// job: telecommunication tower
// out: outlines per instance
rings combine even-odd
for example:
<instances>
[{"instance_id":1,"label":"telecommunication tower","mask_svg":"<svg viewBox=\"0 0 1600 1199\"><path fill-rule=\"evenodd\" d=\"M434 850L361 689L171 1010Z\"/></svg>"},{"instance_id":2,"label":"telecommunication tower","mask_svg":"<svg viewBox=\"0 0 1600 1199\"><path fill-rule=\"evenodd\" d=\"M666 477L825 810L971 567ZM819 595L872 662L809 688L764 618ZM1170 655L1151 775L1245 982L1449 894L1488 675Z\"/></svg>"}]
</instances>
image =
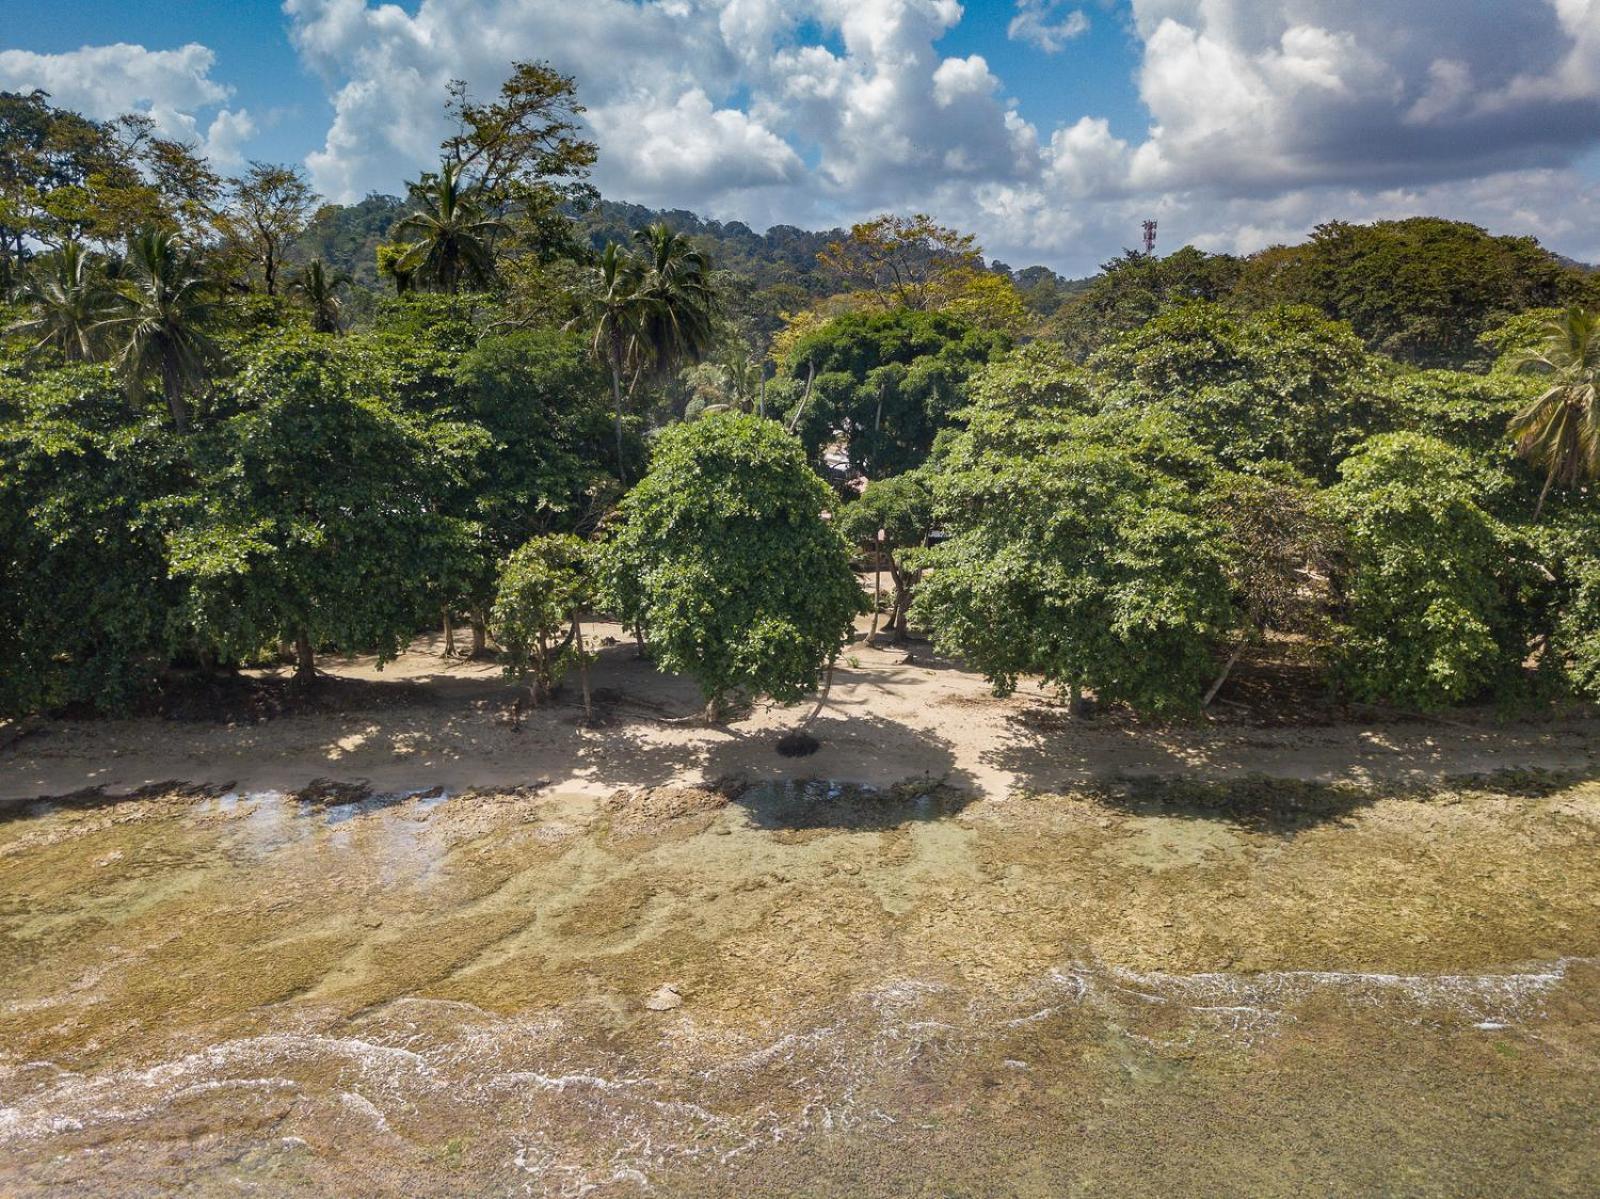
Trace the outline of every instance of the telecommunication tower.
<instances>
[{"instance_id":1,"label":"telecommunication tower","mask_svg":"<svg viewBox=\"0 0 1600 1199\"><path fill-rule=\"evenodd\" d=\"M1153 255L1157 238L1157 220L1145 220L1143 224L1143 233L1144 249L1147 256Z\"/></svg>"}]
</instances>

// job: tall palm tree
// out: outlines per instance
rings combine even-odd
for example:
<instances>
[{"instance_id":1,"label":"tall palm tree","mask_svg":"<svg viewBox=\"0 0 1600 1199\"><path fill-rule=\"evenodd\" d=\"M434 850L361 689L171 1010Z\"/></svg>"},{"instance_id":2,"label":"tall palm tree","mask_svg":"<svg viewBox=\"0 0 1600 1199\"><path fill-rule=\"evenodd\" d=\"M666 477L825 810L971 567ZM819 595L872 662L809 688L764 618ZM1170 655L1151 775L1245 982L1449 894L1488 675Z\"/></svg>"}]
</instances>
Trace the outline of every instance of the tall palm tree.
<instances>
[{"instance_id":1,"label":"tall palm tree","mask_svg":"<svg viewBox=\"0 0 1600 1199\"><path fill-rule=\"evenodd\" d=\"M463 182L458 165L447 163L425 186L413 187L413 195L423 208L404 217L394 229L397 236L412 238L414 243L393 266L397 273L409 272L420 282L451 295L457 293L463 284L486 285L494 275L493 238L507 227L504 222L486 213L473 190Z\"/></svg>"},{"instance_id":2,"label":"tall palm tree","mask_svg":"<svg viewBox=\"0 0 1600 1199\"><path fill-rule=\"evenodd\" d=\"M69 361L90 361L98 356L104 342L99 329L116 297L101 263L76 242L67 242L60 250L37 261L17 290L18 298L31 307L32 314L9 325L7 332L38 338L29 352L55 347Z\"/></svg>"},{"instance_id":3,"label":"tall palm tree","mask_svg":"<svg viewBox=\"0 0 1600 1199\"><path fill-rule=\"evenodd\" d=\"M1537 399L1513 418L1510 427L1519 456L1548 472L1533 515L1537 522L1551 487L1558 482L1567 488L1600 477L1600 330L1600 314L1574 307L1548 322L1544 344L1523 354L1517 362L1518 369L1537 369L1550 377L1550 385Z\"/></svg>"},{"instance_id":4,"label":"tall palm tree","mask_svg":"<svg viewBox=\"0 0 1600 1199\"><path fill-rule=\"evenodd\" d=\"M607 366L611 377L615 416L618 477L625 482L622 377L638 362L642 331L649 303L642 290L645 274L640 263L614 242L607 242L597 265L594 283L581 313L567 326L589 328L591 352L594 358Z\"/></svg>"},{"instance_id":5,"label":"tall palm tree","mask_svg":"<svg viewBox=\"0 0 1600 1199\"><path fill-rule=\"evenodd\" d=\"M176 235L162 231L147 231L132 238L123 271L124 287L111 314L96 327L112 342L118 369L131 392L140 390L153 374L158 377L177 432L186 433L188 427L187 394L201 387L219 353L206 330L218 311L210 280L197 255Z\"/></svg>"},{"instance_id":6,"label":"tall palm tree","mask_svg":"<svg viewBox=\"0 0 1600 1199\"><path fill-rule=\"evenodd\" d=\"M713 284L709 259L685 236L658 222L634 233L645 273L640 289L646 302L639 334L642 361L660 376L671 375L685 365L700 361L716 344L716 320L722 308Z\"/></svg>"},{"instance_id":7,"label":"tall palm tree","mask_svg":"<svg viewBox=\"0 0 1600 1199\"><path fill-rule=\"evenodd\" d=\"M289 294L298 298L304 303L311 317L313 329L317 332L331 334L340 330L344 306L338 290L351 284L350 275L339 271L329 272L321 259L313 259L292 277L288 285Z\"/></svg>"}]
</instances>

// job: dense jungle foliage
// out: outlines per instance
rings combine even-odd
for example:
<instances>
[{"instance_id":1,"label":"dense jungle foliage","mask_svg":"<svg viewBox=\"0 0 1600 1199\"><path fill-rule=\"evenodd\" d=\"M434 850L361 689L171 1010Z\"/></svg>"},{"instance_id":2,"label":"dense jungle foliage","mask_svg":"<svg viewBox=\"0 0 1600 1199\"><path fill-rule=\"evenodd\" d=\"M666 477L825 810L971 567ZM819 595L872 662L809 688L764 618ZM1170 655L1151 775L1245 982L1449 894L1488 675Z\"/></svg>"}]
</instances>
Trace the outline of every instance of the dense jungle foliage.
<instances>
[{"instance_id":1,"label":"dense jungle foliage","mask_svg":"<svg viewBox=\"0 0 1600 1199\"><path fill-rule=\"evenodd\" d=\"M323 205L299 168L256 162L231 179L136 115L101 123L55 107L43 92L0 96L0 714L127 708L176 677L286 660L309 682L324 652L399 653L422 629L459 626L543 694L586 658L578 622L609 615L634 631L662 666L698 680L713 713L743 694L793 700L816 688L866 603L849 563L877 548L893 582L885 634L924 633L1004 690L1037 676L1073 699L1155 714L1192 714L1216 699L1241 659L1273 646L1347 700L1413 707L1600 699L1600 276L1523 239L1437 218L1318 226L1303 243L1248 255L1122 253L1085 281L988 261L973 238L922 215L887 214L844 231L766 230L600 199L586 181L596 150L583 136L574 81L539 63L517 63L497 96L444 96L458 130L405 196Z\"/></svg>"}]
</instances>

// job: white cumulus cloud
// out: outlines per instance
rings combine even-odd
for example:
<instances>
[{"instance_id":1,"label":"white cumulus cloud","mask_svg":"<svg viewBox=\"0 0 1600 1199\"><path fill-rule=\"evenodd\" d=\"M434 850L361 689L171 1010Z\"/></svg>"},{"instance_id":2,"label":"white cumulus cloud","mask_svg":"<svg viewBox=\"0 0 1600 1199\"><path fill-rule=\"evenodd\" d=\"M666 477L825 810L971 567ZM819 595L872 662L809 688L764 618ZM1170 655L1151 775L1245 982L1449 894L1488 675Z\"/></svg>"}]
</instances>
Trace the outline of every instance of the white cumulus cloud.
<instances>
[{"instance_id":1,"label":"white cumulus cloud","mask_svg":"<svg viewBox=\"0 0 1600 1199\"><path fill-rule=\"evenodd\" d=\"M1084 271L1137 239L1141 219L1160 219L1163 245L1243 249L1303 234L1319 220L1435 212L1539 236L1573 256L1600 258L1600 191L1591 175L1600 136L1600 0L1521 0L1514 6L1465 0L1378 4L1369 0L1118 0L1136 61L1132 79L1142 109L1038 114L1008 97L1008 61L1039 63L1028 49L953 50L969 21L997 21L1011 40L1054 55L1087 32L1095 0L1019 0L987 14L953 0L283 0L290 36L304 65L325 88L334 116L305 162L320 193L349 202L374 189L393 193L437 161L448 81L463 78L479 97L493 94L515 59L545 60L575 77L600 154L594 181L606 195L725 218L829 227L888 209L923 211L975 231L1004 260ZM233 103L210 49L194 44L167 50L112 44L60 54L0 50L0 88L45 88L61 103L99 117L147 111L165 134L200 144L226 170L247 156L259 119Z\"/></svg>"},{"instance_id":2,"label":"white cumulus cloud","mask_svg":"<svg viewBox=\"0 0 1600 1199\"><path fill-rule=\"evenodd\" d=\"M152 50L138 44L118 43L49 54L16 49L0 50L0 88L15 91L43 90L51 95L54 104L103 120L129 112L147 113L164 136L204 147L214 135L219 151L236 157L242 143L255 131L248 112L222 110L203 134L198 114L227 102L233 90L212 78L216 54L206 46L194 42L172 50Z\"/></svg>"},{"instance_id":3,"label":"white cumulus cloud","mask_svg":"<svg viewBox=\"0 0 1600 1199\"><path fill-rule=\"evenodd\" d=\"M1048 53L1059 53L1072 40L1088 32L1091 26L1090 18L1080 9L1064 10L1063 0L1017 0L1017 11L1008 24L1007 35L1010 39L1027 42Z\"/></svg>"}]
</instances>

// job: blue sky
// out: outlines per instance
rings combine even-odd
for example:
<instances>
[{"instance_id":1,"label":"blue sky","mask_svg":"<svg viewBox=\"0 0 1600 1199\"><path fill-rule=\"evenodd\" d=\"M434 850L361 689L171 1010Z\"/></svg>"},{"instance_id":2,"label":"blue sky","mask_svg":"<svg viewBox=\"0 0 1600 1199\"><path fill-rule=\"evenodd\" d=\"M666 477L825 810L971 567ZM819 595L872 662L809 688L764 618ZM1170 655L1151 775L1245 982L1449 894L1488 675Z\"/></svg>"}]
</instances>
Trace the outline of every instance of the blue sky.
<instances>
[{"instance_id":1,"label":"blue sky","mask_svg":"<svg viewBox=\"0 0 1600 1199\"><path fill-rule=\"evenodd\" d=\"M372 189L393 192L428 162L438 142L443 82L455 76L491 91L513 57L546 57L577 76L602 153L596 180L607 194L757 224L834 225L887 208L924 210L976 232L996 257L1082 272L1134 241L1145 215L1161 219L1164 244L1242 251L1303 236L1316 222L1434 212L1534 236L1573 256L1600 260L1600 0L969 0L482 0L418 0L386 6L360 0L84 1L52 6L11 2L0 35L0 87L45 86L60 102L101 117L130 108L150 111L168 131L203 143L226 170L247 157L303 163L325 196L348 201Z\"/></svg>"},{"instance_id":2,"label":"blue sky","mask_svg":"<svg viewBox=\"0 0 1600 1199\"><path fill-rule=\"evenodd\" d=\"M248 148L251 156L276 161L301 161L320 145L334 111L321 80L303 64L290 40L290 22L279 0L168 0L76 0L67 6L18 3L8 17L0 46L57 54L108 42L138 43L150 49L173 49L196 41L216 52L214 77L233 89L231 104L268 117ZM1138 66L1137 41L1128 27L1128 13L1090 4L1091 26L1061 57L1044 54L1005 35L1016 8L1010 0L970 0L960 23L936 44L949 55L983 54L1026 110L1050 119L1074 118L1091 109L1109 117L1113 131L1123 137L1138 137L1147 122L1133 78ZM419 6L412 0L396 6L414 14ZM562 68L582 75L582 63L567 63Z\"/></svg>"}]
</instances>

